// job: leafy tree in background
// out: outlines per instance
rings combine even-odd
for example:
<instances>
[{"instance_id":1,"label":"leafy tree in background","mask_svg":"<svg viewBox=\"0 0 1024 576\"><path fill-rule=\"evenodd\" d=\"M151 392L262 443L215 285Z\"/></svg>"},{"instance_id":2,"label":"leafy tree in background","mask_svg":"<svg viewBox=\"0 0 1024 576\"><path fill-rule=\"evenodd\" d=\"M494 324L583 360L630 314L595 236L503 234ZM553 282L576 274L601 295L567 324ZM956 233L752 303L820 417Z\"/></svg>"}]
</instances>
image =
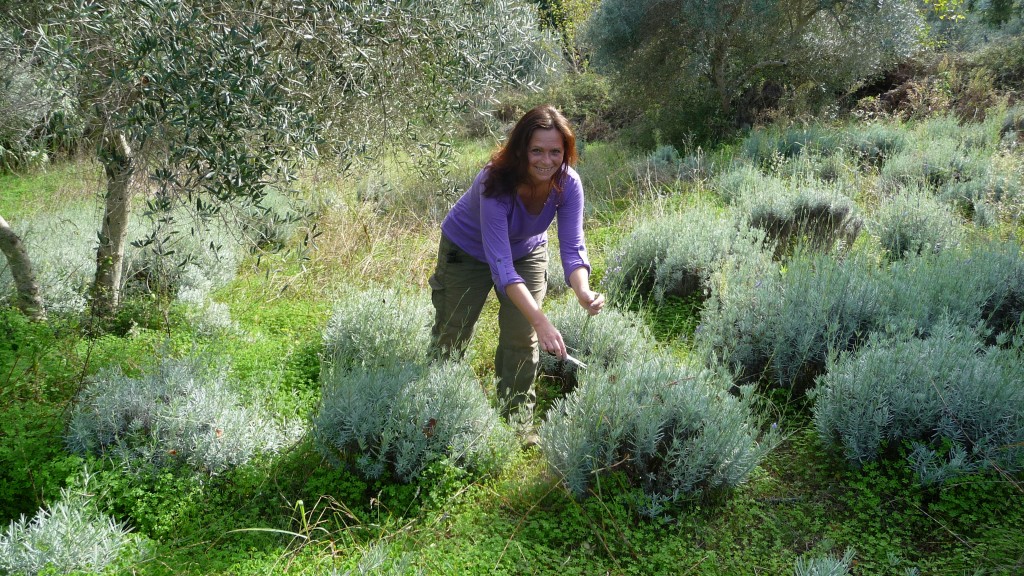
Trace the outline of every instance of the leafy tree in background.
<instances>
[{"instance_id":1,"label":"leafy tree in background","mask_svg":"<svg viewBox=\"0 0 1024 576\"><path fill-rule=\"evenodd\" d=\"M531 0L537 5L542 26L556 31L560 37L563 55L576 71L584 71L587 63L585 54L578 45L579 35L580 30L599 4L601 0Z\"/></svg>"},{"instance_id":2,"label":"leafy tree in background","mask_svg":"<svg viewBox=\"0 0 1024 576\"><path fill-rule=\"evenodd\" d=\"M920 16L914 4L906 0L883 1L855 0L604 0L590 21L586 37L593 46L597 63L617 73L626 88L648 112L669 105L689 102L709 114L735 122L744 117L743 93L768 81L788 86L817 85L825 92L840 93L889 68L915 50L920 34Z\"/></svg>"},{"instance_id":3,"label":"leafy tree in background","mask_svg":"<svg viewBox=\"0 0 1024 576\"><path fill-rule=\"evenodd\" d=\"M287 2L256 0L59 0L5 5L0 13L0 29L15 30L19 60L52 74L51 82L72 97L105 172L107 182L91 297L93 313L109 317L119 303L128 218L141 193L150 210L166 213L177 203L185 202L202 215L213 215L230 204L259 206L270 186L287 184L297 161L325 154L343 158L400 143L411 145L426 143L431 127L448 125L470 96L485 97L503 85L529 81L540 57L534 12L515 0L424 0L416 2L314 0Z\"/></svg>"}]
</instances>

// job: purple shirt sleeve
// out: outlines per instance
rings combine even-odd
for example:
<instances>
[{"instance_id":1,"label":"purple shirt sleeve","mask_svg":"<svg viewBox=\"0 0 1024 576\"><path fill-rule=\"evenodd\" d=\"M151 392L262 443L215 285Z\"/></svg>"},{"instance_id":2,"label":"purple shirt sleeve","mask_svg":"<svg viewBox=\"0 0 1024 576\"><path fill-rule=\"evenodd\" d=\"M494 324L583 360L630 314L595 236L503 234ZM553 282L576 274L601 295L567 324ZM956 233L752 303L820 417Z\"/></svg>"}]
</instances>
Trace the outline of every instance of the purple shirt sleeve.
<instances>
[{"instance_id":1,"label":"purple shirt sleeve","mask_svg":"<svg viewBox=\"0 0 1024 576\"><path fill-rule=\"evenodd\" d=\"M590 274L591 268L586 249L583 230L584 198L582 183L577 173L570 168L563 181L563 187L560 204L557 209L559 246L565 281L568 285L571 273L578 268L585 267Z\"/></svg>"}]
</instances>

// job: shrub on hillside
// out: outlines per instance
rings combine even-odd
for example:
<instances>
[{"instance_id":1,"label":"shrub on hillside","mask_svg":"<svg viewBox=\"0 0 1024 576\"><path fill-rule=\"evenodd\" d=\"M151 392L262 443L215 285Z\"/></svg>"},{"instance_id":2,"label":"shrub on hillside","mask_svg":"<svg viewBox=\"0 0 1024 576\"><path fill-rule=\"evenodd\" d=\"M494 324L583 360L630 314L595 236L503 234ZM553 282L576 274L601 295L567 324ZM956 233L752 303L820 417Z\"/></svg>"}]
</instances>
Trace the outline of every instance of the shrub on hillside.
<instances>
[{"instance_id":1,"label":"shrub on hillside","mask_svg":"<svg viewBox=\"0 0 1024 576\"><path fill-rule=\"evenodd\" d=\"M795 158L803 154L830 155L840 147L841 140L833 129L814 125L806 127L791 126L779 132L764 130L755 130L746 137L743 143L743 154L756 165L766 169L781 159Z\"/></svg>"},{"instance_id":2,"label":"shrub on hillside","mask_svg":"<svg viewBox=\"0 0 1024 576\"><path fill-rule=\"evenodd\" d=\"M972 328L983 326L989 345L1007 337L1020 326L1024 312L1024 255L1016 242L991 241L965 250L950 250L933 256L910 259L893 264L888 278L892 285L889 300L891 309L887 324L922 334L929 334L937 322L944 317L961 326Z\"/></svg>"},{"instance_id":3,"label":"shrub on hillside","mask_svg":"<svg viewBox=\"0 0 1024 576\"><path fill-rule=\"evenodd\" d=\"M41 574L101 573L110 565L129 552L130 536L127 527L99 511L92 499L85 493L63 489L59 500L42 508L29 520L24 516L11 522L0 535L0 573L34 576Z\"/></svg>"},{"instance_id":4,"label":"shrub on hillside","mask_svg":"<svg viewBox=\"0 0 1024 576\"><path fill-rule=\"evenodd\" d=\"M923 122L911 132L909 145L889 160L882 169L883 186L891 191L904 187L922 187L941 192L945 188L973 180L987 180L992 155L999 147L999 124L995 119L962 124L953 116L939 116Z\"/></svg>"},{"instance_id":5,"label":"shrub on hillside","mask_svg":"<svg viewBox=\"0 0 1024 576\"><path fill-rule=\"evenodd\" d=\"M682 212L666 214L641 223L616 249L611 258L612 264L604 279L611 300L621 303L652 297L659 303L669 296L686 297L702 294L707 281L725 259L732 257L762 262L767 260L762 251L763 235L740 225L728 214L704 206Z\"/></svg>"},{"instance_id":6,"label":"shrub on hillside","mask_svg":"<svg viewBox=\"0 0 1024 576\"><path fill-rule=\"evenodd\" d=\"M118 369L107 370L91 380L76 398L66 436L68 448L75 454L105 456L121 460L130 467L164 467L183 465L197 472L215 474L243 464L258 454L277 451L293 441L295 433L274 422L272 417L257 410L245 407L230 387L225 369L210 365L208 358L191 357L182 359L166 359L137 378L126 376Z\"/></svg>"},{"instance_id":7,"label":"shrub on hillside","mask_svg":"<svg viewBox=\"0 0 1024 576\"><path fill-rule=\"evenodd\" d=\"M830 362L828 373L820 379L814 410L814 422L823 441L840 449L851 464L858 465L877 459L906 442L911 448L910 460L922 483L932 483L990 467L1013 474L1024 469L1024 388L1024 360L1019 349L984 348L972 330L942 322L927 338L896 336L875 338L859 352L839 356Z\"/></svg>"},{"instance_id":8,"label":"shrub on hillside","mask_svg":"<svg viewBox=\"0 0 1024 576\"><path fill-rule=\"evenodd\" d=\"M775 248L775 257L791 254L798 244L817 250L829 250L838 243L847 246L851 245L858 235L863 224L855 203L839 187L816 181L810 181L803 183L779 180L770 180L772 185L753 188L737 200L738 207L752 227L763 230Z\"/></svg>"},{"instance_id":9,"label":"shrub on hillside","mask_svg":"<svg viewBox=\"0 0 1024 576\"><path fill-rule=\"evenodd\" d=\"M753 396L745 388L739 397L728 392L732 382L728 377L708 369L681 366L664 356L643 356L605 368L597 368L584 373L584 382L572 394L555 402L540 429L541 445L550 467L558 474L571 493L578 497L584 496L601 475L622 470L632 484L642 488L656 505L740 485L779 440L775 425L764 433L760 419L753 411Z\"/></svg>"},{"instance_id":10,"label":"shrub on hillside","mask_svg":"<svg viewBox=\"0 0 1024 576\"><path fill-rule=\"evenodd\" d=\"M695 334L697 348L707 360L721 362L740 373L740 379L765 381L799 390L809 387L825 369L828 358L840 352L856 350L874 332L900 331L928 335L943 317L960 326L975 328L981 325L990 344L1003 343L1020 325L1024 311L1024 261L1019 244L994 242L965 250L952 250L884 265L875 262L869 253L856 252L842 261L819 255L798 255L789 261L784 275L763 273L755 267L739 265L726 268L710 283L711 295L702 312L701 323Z\"/></svg>"},{"instance_id":11,"label":"shrub on hillside","mask_svg":"<svg viewBox=\"0 0 1024 576\"><path fill-rule=\"evenodd\" d=\"M379 478L390 475L403 482L414 481L430 463L446 458L455 465L476 473L488 473L499 469L515 449L512 431L499 422L497 414L489 405L471 368L462 363L445 363L426 366L404 363L351 370L328 370L323 373L322 403L313 423L315 441L318 448L334 465L351 465L366 478Z\"/></svg>"},{"instance_id":12,"label":"shrub on hillside","mask_svg":"<svg viewBox=\"0 0 1024 576\"><path fill-rule=\"evenodd\" d=\"M126 249L122 288L129 294L160 294L174 298L186 294L188 303L199 301L207 302L211 291L224 285L235 277L240 259L237 240L230 235L222 225L205 225L180 219L147 234L149 224L135 218L129 225L129 239L134 243ZM36 273L46 310L57 313L80 313L87 305L86 293L95 276L95 257L96 215L92 208L72 207L61 211L24 219L17 223L16 229L22 237ZM0 302L10 299L14 292L13 281L5 261L0 261Z\"/></svg>"},{"instance_id":13,"label":"shrub on hillside","mask_svg":"<svg viewBox=\"0 0 1024 576\"><path fill-rule=\"evenodd\" d=\"M202 290L207 297L211 291L225 285L235 277L241 258L240 242L231 235L223 222L198 220L187 214L179 214L173 219L156 219L154 223L135 222L131 233L132 245L126 254L124 269L125 288L128 293L154 294L175 297L183 290L190 291Z\"/></svg>"},{"instance_id":14,"label":"shrub on hillside","mask_svg":"<svg viewBox=\"0 0 1024 576\"><path fill-rule=\"evenodd\" d=\"M95 242L94 217L92 210L81 208L70 208L63 211L22 219L11 224L21 237L32 263L45 307L51 313L78 313L86 308L86 290L95 274L95 252L91 242ZM0 263L0 302L12 301L15 294L15 286L5 258Z\"/></svg>"},{"instance_id":15,"label":"shrub on hillside","mask_svg":"<svg viewBox=\"0 0 1024 576\"><path fill-rule=\"evenodd\" d=\"M559 330L570 353L588 365L605 367L624 362L631 358L649 354L657 345L640 317L628 311L607 308L598 316L591 318L573 297L561 300L548 307L548 317ZM576 365L560 360L549 354L541 354L541 373L561 381L563 390L568 391L574 389L578 383L579 375Z\"/></svg>"},{"instance_id":16,"label":"shrub on hillside","mask_svg":"<svg viewBox=\"0 0 1024 576\"><path fill-rule=\"evenodd\" d=\"M907 138L904 131L896 127L883 124L874 123L855 126L844 130L842 136L843 148L860 161L863 165L880 169L888 158L903 151L907 144Z\"/></svg>"},{"instance_id":17,"label":"shrub on hillside","mask_svg":"<svg viewBox=\"0 0 1024 576\"><path fill-rule=\"evenodd\" d=\"M929 253L937 253L959 244L964 236L963 227L957 214L946 204L938 200L929 191L916 187L912 187L901 191L881 204L872 221L871 228L891 260Z\"/></svg>"},{"instance_id":18,"label":"shrub on hillside","mask_svg":"<svg viewBox=\"0 0 1024 576\"><path fill-rule=\"evenodd\" d=\"M403 362L415 362L425 358L429 342L429 324L434 315L429 302L421 293L412 293L392 288L377 288L343 293L335 304L332 316L328 323L323 336L325 364L341 370L359 367L384 367Z\"/></svg>"},{"instance_id":19,"label":"shrub on hillside","mask_svg":"<svg viewBox=\"0 0 1024 576\"><path fill-rule=\"evenodd\" d=\"M813 385L814 378L821 373L831 352L855 348L869 331L876 329L886 316L889 288L881 277L882 270L864 253L856 253L841 261L822 254L799 254L789 261L785 275L765 274L755 267L741 264L725 270L712 284L712 295L704 309L696 335L697 345L707 359L720 361L736 371L743 381L763 379L782 387L803 390Z\"/></svg>"},{"instance_id":20,"label":"shrub on hillside","mask_svg":"<svg viewBox=\"0 0 1024 576\"><path fill-rule=\"evenodd\" d=\"M847 549L842 557L831 555L820 557L810 557L810 555L801 556L795 561L794 572L795 576L844 576L848 574L853 562L855 553L853 549Z\"/></svg>"}]
</instances>

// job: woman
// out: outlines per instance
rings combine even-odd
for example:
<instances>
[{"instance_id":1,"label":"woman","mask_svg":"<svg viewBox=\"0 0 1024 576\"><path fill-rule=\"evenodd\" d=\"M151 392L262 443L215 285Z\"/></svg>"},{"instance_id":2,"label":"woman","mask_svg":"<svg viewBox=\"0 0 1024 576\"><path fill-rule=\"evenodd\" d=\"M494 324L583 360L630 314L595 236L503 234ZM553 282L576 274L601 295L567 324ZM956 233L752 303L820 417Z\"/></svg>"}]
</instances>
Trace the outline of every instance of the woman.
<instances>
[{"instance_id":1,"label":"woman","mask_svg":"<svg viewBox=\"0 0 1024 576\"><path fill-rule=\"evenodd\" d=\"M444 220L436 270L429 280L436 314L430 342L434 358L462 357L489 292L493 289L499 298L499 342L494 356L499 404L505 417L525 404L531 409L535 398L532 387L539 363L538 347L562 359L567 353L563 338L541 309L547 286L547 229L557 216L560 254L566 280L582 306L593 316L601 312L605 298L589 288L590 267L583 238L583 193L580 177L572 167L577 159L575 136L566 119L553 106L541 105L526 113L513 128L504 146L494 154Z\"/></svg>"}]
</instances>

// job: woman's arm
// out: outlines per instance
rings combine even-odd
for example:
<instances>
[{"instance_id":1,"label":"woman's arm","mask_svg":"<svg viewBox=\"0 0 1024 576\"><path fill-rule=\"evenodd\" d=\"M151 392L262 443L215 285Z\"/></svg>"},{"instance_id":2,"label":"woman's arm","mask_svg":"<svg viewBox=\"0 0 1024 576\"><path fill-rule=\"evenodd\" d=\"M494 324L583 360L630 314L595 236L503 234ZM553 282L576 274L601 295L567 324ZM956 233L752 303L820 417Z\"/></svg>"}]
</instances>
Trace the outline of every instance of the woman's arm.
<instances>
[{"instance_id":1,"label":"woman's arm","mask_svg":"<svg viewBox=\"0 0 1024 576\"><path fill-rule=\"evenodd\" d=\"M523 282L516 282L506 286L506 294L513 303L527 319L537 334L540 348L561 359L565 357L567 352L562 336L543 312Z\"/></svg>"},{"instance_id":2,"label":"woman's arm","mask_svg":"<svg viewBox=\"0 0 1024 576\"><path fill-rule=\"evenodd\" d=\"M603 307L605 300L602 294L592 291L589 286L589 270L585 267L579 267L570 272L569 282L581 306L586 309L591 316L599 314Z\"/></svg>"}]
</instances>

